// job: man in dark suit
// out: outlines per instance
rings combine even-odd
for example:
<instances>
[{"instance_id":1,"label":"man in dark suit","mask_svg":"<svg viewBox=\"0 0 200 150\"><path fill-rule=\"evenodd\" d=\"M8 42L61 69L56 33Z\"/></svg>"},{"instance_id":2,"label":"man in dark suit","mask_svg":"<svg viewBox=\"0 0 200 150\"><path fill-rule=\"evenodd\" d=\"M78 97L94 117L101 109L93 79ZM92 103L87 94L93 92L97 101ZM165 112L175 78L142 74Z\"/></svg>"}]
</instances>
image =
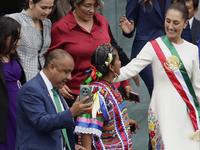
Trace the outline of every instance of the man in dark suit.
<instances>
[{"instance_id":1,"label":"man in dark suit","mask_svg":"<svg viewBox=\"0 0 200 150\"><path fill-rule=\"evenodd\" d=\"M197 12L198 10L199 0L185 0L186 7L188 8L189 14L188 19L189 17L189 23L191 31L192 41L193 44L198 45L199 41L199 37L200 25L200 21L195 18L194 16Z\"/></svg>"},{"instance_id":2,"label":"man in dark suit","mask_svg":"<svg viewBox=\"0 0 200 150\"><path fill-rule=\"evenodd\" d=\"M25 150L26 149L49 150L86 150L81 146L75 145L73 131L73 127L75 124L73 117L83 114L89 111L92 107L92 102L85 104L82 103L89 98L86 97L80 101L78 97L70 109L66 107L66 105L58 89L61 89L65 84L65 83L71 79L71 72L74 67L74 61L72 57L65 50L58 49L51 52L48 56L45 63L43 70L35 77L24 85L20 90L18 94L17 101L17 133L15 150L21 149Z\"/></svg>"}]
</instances>

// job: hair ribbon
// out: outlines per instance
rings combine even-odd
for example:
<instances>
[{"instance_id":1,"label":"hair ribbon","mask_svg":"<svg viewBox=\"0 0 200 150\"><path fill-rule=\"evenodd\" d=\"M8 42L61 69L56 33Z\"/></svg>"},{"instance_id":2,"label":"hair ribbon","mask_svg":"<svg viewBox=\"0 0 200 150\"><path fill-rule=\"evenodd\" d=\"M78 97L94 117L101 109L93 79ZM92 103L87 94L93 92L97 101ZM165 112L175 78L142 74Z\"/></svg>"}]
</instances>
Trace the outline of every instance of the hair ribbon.
<instances>
[{"instance_id":1,"label":"hair ribbon","mask_svg":"<svg viewBox=\"0 0 200 150\"><path fill-rule=\"evenodd\" d=\"M108 61L105 61L106 66L110 66L108 65L112 62L113 58L112 53L111 51L108 55Z\"/></svg>"},{"instance_id":2,"label":"hair ribbon","mask_svg":"<svg viewBox=\"0 0 200 150\"><path fill-rule=\"evenodd\" d=\"M86 77L83 83L84 84L86 84L88 85L92 82L90 81L94 81L98 78L96 77L101 78L103 76L102 73L99 72L94 66L90 64L90 67L89 65L90 69L86 71L86 73L89 77L88 78Z\"/></svg>"}]
</instances>

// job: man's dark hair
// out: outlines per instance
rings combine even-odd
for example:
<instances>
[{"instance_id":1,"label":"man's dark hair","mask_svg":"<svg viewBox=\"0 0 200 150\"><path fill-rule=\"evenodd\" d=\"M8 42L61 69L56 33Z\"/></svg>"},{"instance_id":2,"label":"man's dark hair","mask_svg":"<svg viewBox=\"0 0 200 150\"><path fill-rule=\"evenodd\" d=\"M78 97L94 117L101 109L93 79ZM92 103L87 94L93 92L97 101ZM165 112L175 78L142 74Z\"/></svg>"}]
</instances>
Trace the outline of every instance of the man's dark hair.
<instances>
[{"instance_id":1,"label":"man's dark hair","mask_svg":"<svg viewBox=\"0 0 200 150\"><path fill-rule=\"evenodd\" d=\"M54 49L56 50L52 50L48 55L45 61L44 68L47 68L50 63L54 60L59 60L63 59L66 55L69 56L72 60L73 58L67 51L60 49Z\"/></svg>"},{"instance_id":2,"label":"man's dark hair","mask_svg":"<svg viewBox=\"0 0 200 150\"><path fill-rule=\"evenodd\" d=\"M185 0L185 2L193 1L193 5L194 9L198 8L199 2L199 0Z\"/></svg>"}]
</instances>

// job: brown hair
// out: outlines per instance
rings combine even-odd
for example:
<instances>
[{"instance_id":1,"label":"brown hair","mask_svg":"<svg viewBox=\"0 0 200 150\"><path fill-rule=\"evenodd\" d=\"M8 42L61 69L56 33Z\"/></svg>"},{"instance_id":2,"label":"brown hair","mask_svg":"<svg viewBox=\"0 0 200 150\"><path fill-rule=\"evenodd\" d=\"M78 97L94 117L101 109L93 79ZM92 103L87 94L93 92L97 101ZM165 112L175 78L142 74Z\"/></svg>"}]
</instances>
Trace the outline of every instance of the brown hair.
<instances>
[{"instance_id":1,"label":"brown hair","mask_svg":"<svg viewBox=\"0 0 200 150\"><path fill-rule=\"evenodd\" d=\"M152 7L153 9L153 4L152 0L144 0L142 4L143 4L143 6L144 12L146 10L145 5L145 3L149 2L149 3ZM184 1L182 0L166 0L168 1L172 2L170 3L182 2ZM141 0L137 1L139 2L143 1ZM151 8L150 12L152 10Z\"/></svg>"},{"instance_id":2,"label":"brown hair","mask_svg":"<svg viewBox=\"0 0 200 150\"><path fill-rule=\"evenodd\" d=\"M72 8L72 11L75 10L74 4L77 4L78 5L84 2L86 0L68 0ZM99 6L103 6L104 4L103 0L97 0L97 3Z\"/></svg>"},{"instance_id":3,"label":"brown hair","mask_svg":"<svg viewBox=\"0 0 200 150\"><path fill-rule=\"evenodd\" d=\"M186 5L182 4L184 3L178 2L177 3L173 3L168 9L168 11L171 10L176 10L182 13L182 17L184 20L185 22L188 18L189 13L187 8Z\"/></svg>"}]
</instances>

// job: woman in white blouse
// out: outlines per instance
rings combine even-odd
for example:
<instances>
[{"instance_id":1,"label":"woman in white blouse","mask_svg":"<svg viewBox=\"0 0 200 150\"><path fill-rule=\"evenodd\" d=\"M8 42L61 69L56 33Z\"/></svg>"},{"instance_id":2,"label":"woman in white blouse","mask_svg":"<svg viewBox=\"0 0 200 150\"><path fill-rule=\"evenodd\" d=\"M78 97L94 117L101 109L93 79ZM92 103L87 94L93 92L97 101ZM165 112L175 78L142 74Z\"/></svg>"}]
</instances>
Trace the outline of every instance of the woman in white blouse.
<instances>
[{"instance_id":1,"label":"woman in white blouse","mask_svg":"<svg viewBox=\"0 0 200 150\"><path fill-rule=\"evenodd\" d=\"M200 73L199 68L198 47L195 45L186 41L181 38L181 33L188 23L188 11L185 5L181 3L174 3L169 8L166 14L165 23L165 28L166 36L163 36L151 41L146 44L138 55L128 64L120 69L119 81L125 80L137 74L148 65L151 64L153 73L154 83L154 87L148 114L149 129L152 146L154 150L200 150L200 124L199 120L200 110L199 102L200 98Z\"/></svg>"}]
</instances>

